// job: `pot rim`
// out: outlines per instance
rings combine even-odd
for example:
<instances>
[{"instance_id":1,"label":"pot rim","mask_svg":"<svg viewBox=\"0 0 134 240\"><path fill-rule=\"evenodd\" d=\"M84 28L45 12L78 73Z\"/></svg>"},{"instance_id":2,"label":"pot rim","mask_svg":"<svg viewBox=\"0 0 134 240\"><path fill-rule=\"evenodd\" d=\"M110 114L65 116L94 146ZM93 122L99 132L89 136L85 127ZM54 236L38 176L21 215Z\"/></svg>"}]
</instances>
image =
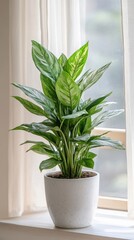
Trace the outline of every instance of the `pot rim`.
<instances>
[{"instance_id":1,"label":"pot rim","mask_svg":"<svg viewBox=\"0 0 134 240\"><path fill-rule=\"evenodd\" d=\"M62 181L60 180L65 181L82 181L92 179L96 177L99 177L100 174L96 171L92 170L84 170L81 172L90 172L95 173L95 175L91 177L77 178L53 178L48 175L52 175L50 174L54 173L52 174L57 173L61 173L61 171L51 171L44 174L44 178L49 179L56 181Z\"/></svg>"}]
</instances>

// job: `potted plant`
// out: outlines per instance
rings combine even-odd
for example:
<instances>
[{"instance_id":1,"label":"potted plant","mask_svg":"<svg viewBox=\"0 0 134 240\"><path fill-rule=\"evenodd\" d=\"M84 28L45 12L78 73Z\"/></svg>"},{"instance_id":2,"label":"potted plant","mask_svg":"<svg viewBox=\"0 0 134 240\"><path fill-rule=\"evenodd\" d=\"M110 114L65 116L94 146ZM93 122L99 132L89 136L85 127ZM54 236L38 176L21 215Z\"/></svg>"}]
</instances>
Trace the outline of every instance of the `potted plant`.
<instances>
[{"instance_id":1,"label":"potted plant","mask_svg":"<svg viewBox=\"0 0 134 240\"><path fill-rule=\"evenodd\" d=\"M104 72L109 67L110 62L97 70L93 71L88 70L82 75L81 73L86 62L88 54L88 43L85 44L68 58L63 53L58 59L49 51L36 41L32 41L32 54L33 60L40 73L40 79L42 87L42 92L33 88L15 83L12 84L21 90L24 94L32 99L35 103L32 102L19 96L14 96L26 109L32 113L43 117L43 121L39 122L35 122L28 124L22 124L12 130L23 130L41 137L45 141L34 141L29 140L23 143L29 143L33 145L28 149L37 153L47 155L48 159L41 161L39 168L41 171L45 169L50 169L58 166L60 171L53 172L45 174L45 185L48 208L51 216L56 226L67 228L75 228L87 226L91 224L97 204L99 185L99 174L91 170L94 166L94 159L97 155L91 150L98 147L107 146L118 149L123 149L122 144L118 141L112 140L106 136L106 133L99 135L93 135L93 129L106 120L121 113L124 110L109 110L105 109L109 104L106 100L110 93L92 100L92 99L83 100L83 93L100 79ZM83 170L83 167L89 168L90 170Z\"/></svg>"}]
</instances>

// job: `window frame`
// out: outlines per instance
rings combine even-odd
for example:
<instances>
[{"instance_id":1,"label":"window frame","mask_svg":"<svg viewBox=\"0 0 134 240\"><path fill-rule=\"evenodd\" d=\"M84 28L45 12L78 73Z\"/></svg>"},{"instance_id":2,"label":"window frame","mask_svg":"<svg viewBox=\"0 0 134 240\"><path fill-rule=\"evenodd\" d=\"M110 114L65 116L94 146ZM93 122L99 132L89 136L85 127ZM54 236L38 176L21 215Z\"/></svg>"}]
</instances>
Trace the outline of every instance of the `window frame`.
<instances>
[{"instance_id":1,"label":"window frame","mask_svg":"<svg viewBox=\"0 0 134 240\"><path fill-rule=\"evenodd\" d=\"M128 201L127 199L112 197L103 196L99 196L98 207L100 208L116 210L120 210L127 211L128 209ZM105 135L108 137L109 137L114 140L115 139L117 139L122 142L125 147L126 145L126 131L125 129L121 129L107 128L103 127L105 128L96 128L93 130L93 134L98 135L105 133L105 132L110 131ZM106 147L103 147L103 149L106 149Z\"/></svg>"}]
</instances>

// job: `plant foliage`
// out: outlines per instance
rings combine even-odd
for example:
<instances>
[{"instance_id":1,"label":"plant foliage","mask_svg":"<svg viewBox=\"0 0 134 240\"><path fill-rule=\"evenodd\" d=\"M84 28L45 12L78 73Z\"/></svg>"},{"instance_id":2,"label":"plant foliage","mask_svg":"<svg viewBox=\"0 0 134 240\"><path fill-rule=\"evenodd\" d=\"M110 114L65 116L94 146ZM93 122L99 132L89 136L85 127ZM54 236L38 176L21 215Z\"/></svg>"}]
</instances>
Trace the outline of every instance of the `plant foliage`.
<instances>
[{"instance_id":1,"label":"plant foliage","mask_svg":"<svg viewBox=\"0 0 134 240\"><path fill-rule=\"evenodd\" d=\"M28 151L33 151L39 154L47 155L49 158L41 162L39 167L41 171L45 169L49 169L58 165L64 178L77 178L81 177L82 167L93 168L94 166L94 159L97 155L91 151L92 149L98 147L106 146L118 149L123 149L122 144L118 141L112 140L104 135L98 135L96 136L92 134L92 130L104 121L121 113L124 110L104 110L106 106L111 104L105 100L111 93L93 100L89 98L88 100L83 101L82 96L84 92L98 81L109 66L110 62L97 70L93 71L89 70L79 77L87 60L88 52L88 42L79 49L68 59L63 53L58 59L51 52L35 41L32 41L32 55L35 65L40 72L40 79L42 88L42 92L33 88L14 83L12 84L18 88L27 96L32 99L34 103L18 96L13 97L20 102L29 112L44 117L43 122L35 122L28 124L23 124L14 128L13 130L23 130L38 136L42 137L45 141L32 141L28 140L22 144L30 143L32 145Z\"/></svg>"}]
</instances>

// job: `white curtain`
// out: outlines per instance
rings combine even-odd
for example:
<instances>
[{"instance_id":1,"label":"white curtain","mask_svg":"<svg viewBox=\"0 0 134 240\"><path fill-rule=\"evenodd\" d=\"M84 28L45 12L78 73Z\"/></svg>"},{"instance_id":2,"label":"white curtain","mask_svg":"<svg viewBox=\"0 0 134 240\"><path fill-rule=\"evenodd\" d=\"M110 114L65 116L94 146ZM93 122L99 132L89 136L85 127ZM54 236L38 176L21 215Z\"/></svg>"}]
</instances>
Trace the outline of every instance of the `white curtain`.
<instances>
[{"instance_id":1,"label":"white curtain","mask_svg":"<svg viewBox=\"0 0 134 240\"><path fill-rule=\"evenodd\" d=\"M11 0L10 3L10 83L15 82L35 88L40 89L39 73L33 63L31 55L31 39L41 42L58 56L63 52L68 55L77 48L81 46L80 19L80 9L79 0L27 0ZM39 211L46 208L44 192L44 182L43 175L39 171L39 164L45 157L30 152L26 153L28 146L24 145L19 147L19 144L29 139L33 139L33 136L22 131L15 131L9 133L9 161L8 165L9 179L9 217L18 216L28 212ZM12 128L23 123L30 123L34 121L40 121L39 117L31 114L26 110L15 100L10 98L10 128ZM21 91L10 85L10 96L21 94Z\"/></svg>"},{"instance_id":2,"label":"white curtain","mask_svg":"<svg viewBox=\"0 0 134 240\"><path fill-rule=\"evenodd\" d=\"M128 184L128 213L130 217L134 218L134 1L132 0L122 0L123 23L124 45L124 56L125 78L125 85L126 107L126 140L127 158L127 162Z\"/></svg>"},{"instance_id":3,"label":"white curtain","mask_svg":"<svg viewBox=\"0 0 134 240\"><path fill-rule=\"evenodd\" d=\"M42 2L38 0L35 1L31 0L12 0L9 7L10 13L10 37L9 42L10 46L10 125L10 129L14 127L23 123L30 123L34 121L40 121L39 117L31 114L25 109L15 100L11 99L11 96L21 94L19 89L17 89L11 85L12 82L14 82L33 87L39 89L40 85L39 74L34 65L32 60L31 53L31 40L33 39L40 42L44 40L46 47L47 45L47 28L42 30L43 24L46 16L42 14L41 5L45 6L44 7L44 14L46 10L45 1ZM14 131L9 133L9 162L8 166L9 178L9 217L22 215L25 212L37 211L45 208L45 203L43 177L39 170L39 164L42 158L38 155L31 153L26 153L26 149L28 149L28 146L20 146L18 145L28 139L32 139L33 137L21 131ZM46 36L43 39L42 33ZM26 97L22 95L24 98Z\"/></svg>"},{"instance_id":4,"label":"white curtain","mask_svg":"<svg viewBox=\"0 0 134 240\"><path fill-rule=\"evenodd\" d=\"M64 54L68 56L74 51L80 47L82 43L81 29L80 24L80 15L81 11L80 6L80 0L49 0L48 3L48 47L57 57L63 52ZM83 0L83 7L84 9L84 4L85 0Z\"/></svg>"}]
</instances>

